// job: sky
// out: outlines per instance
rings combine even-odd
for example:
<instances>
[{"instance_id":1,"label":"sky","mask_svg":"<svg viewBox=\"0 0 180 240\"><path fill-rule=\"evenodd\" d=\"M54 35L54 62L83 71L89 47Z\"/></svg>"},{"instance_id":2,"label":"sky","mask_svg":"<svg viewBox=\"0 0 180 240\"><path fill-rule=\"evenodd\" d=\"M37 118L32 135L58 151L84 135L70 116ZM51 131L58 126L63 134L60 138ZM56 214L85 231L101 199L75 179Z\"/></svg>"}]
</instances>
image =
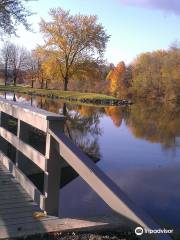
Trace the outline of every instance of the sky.
<instances>
[{"instance_id":1,"label":"sky","mask_svg":"<svg viewBox=\"0 0 180 240\"><path fill-rule=\"evenodd\" d=\"M34 33L30 33L20 27L18 31L19 38L13 37L11 40L29 49L33 49L39 44L43 43L43 39L39 31L39 24L41 17L47 21L50 20L48 13L49 9L52 8L60 7L66 10L70 10L72 14L78 13L92 15L97 15L100 23L104 26L107 32L111 37L107 45L105 56L108 62L116 64L120 61L124 61L127 64L137 57L140 53L160 49L166 49L176 40L180 40L180 0L40 0L36 1L29 2L29 7L35 14L29 18L29 22L32 23L32 28L34 29Z\"/></svg>"}]
</instances>

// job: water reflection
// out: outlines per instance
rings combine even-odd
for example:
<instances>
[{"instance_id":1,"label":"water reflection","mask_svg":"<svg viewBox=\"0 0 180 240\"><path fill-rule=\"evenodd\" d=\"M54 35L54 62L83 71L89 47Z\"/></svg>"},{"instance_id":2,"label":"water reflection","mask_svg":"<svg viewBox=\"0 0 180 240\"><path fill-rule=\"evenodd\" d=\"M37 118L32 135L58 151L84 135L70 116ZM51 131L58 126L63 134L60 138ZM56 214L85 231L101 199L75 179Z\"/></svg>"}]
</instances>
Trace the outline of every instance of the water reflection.
<instances>
[{"instance_id":1,"label":"water reflection","mask_svg":"<svg viewBox=\"0 0 180 240\"><path fill-rule=\"evenodd\" d=\"M137 103L131 107L130 114L125 118L127 126L129 127L135 137L148 140L153 143L161 143L164 148L172 149L180 146L180 141L179 143L180 135L180 107L176 104L170 103L162 105L158 104L148 103L148 107L146 103Z\"/></svg>"},{"instance_id":2,"label":"water reflection","mask_svg":"<svg viewBox=\"0 0 180 240\"><path fill-rule=\"evenodd\" d=\"M19 94L1 93L1 96L5 96L5 98L15 101L19 101L27 103L33 106L42 108L48 111L65 114L66 118L66 132L71 139L81 146L86 145L95 145L89 143L92 139L86 140L89 138L95 138L93 142L97 141L98 136L102 134L103 130L100 126L100 119L105 115L110 117L115 127L120 128L123 120L124 119L127 126L136 138L144 139L154 143L161 143L164 148L168 148L179 147L180 143L180 106L172 102L165 104L158 104L154 102L138 102L135 104L128 107L111 106L107 107L102 107L79 105L66 103L62 101L41 97L36 97ZM81 143L86 141L86 144Z\"/></svg>"},{"instance_id":3,"label":"water reflection","mask_svg":"<svg viewBox=\"0 0 180 240\"><path fill-rule=\"evenodd\" d=\"M90 156L93 160L98 161L98 165L129 195L132 200L160 222L173 225L180 228L180 205L178 204L180 200L180 179L179 175L180 165L180 106L172 103L164 104L158 104L154 102L145 103L141 102L135 104L128 107L114 107L116 106L105 107L89 106L72 104L61 101L38 97L33 97L21 95L16 95L16 100L37 106L52 112L62 113L66 116L65 131L68 136ZM60 215L67 217L80 217L89 215L100 214L102 215L111 214L110 210L99 198L77 175L72 169L67 166L62 169L60 201ZM6 96L12 99L13 95Z\"/></svg>"},{"instance_id":4,"label":"water reflection","mask_svg":"<svg viewBox=\"0 0 180 240\"><path fill-rule=\"evenodd\" d=\"M94 109L92 109L88 108L87 111L84 111L86 107L82 106L81 107L77 106L76 110L71 110L67 108L65 103L62 110L66 109L64 113L66 117L65 128L65 133L70 137L73 142L77 145L89 156L95 160L96 160L100 159L101 155L100 154L100 149L98 141L98 137L102 134L102 130L99 125L100 125L100 117L101 113L100 113Z\"/></svg>"}]
</instances>

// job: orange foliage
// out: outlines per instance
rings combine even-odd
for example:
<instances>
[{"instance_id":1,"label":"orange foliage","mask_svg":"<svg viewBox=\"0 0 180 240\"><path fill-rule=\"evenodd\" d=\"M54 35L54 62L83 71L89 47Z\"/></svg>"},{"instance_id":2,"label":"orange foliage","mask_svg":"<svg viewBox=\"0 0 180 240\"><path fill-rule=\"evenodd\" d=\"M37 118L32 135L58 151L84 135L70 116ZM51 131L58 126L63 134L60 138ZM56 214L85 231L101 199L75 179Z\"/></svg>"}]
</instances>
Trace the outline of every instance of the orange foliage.
<instances>
[{"instance_id":1,"label":"orange foliage","mask_svg":"<svg viewBox=\"0 0 180 240\"><path fill-rule=\"evenodd\" d=\"M86 106L80 106L78 110L81 115L85 117L89 117L93 115L94 111L94 107Z\"/></svg>"},{"instance_id":2,"label":"orange foliage","mask_svg":"<svg viewBox=\"0 0 180 240\"><path fill-rule=\"evenodd\" d=\"M110 71L107 77L107 78L110 82L110 91L113 95L117 96L122 95L124 95L124 83L125 77L126 67L124 63L125 62L121 62L119 63L118 63L116 67Z\"/></svg>"},{"instance_id":3,"label":"orange foliage","mask_svg":"<svg viewBox=\"0 0 180 240\"><path fill-rule=\"evenodd\" d=\"M123 116L122 111L120 107L110 106L111 107L106 107L105 110L106 114L111 118L116 127L120 127L122 122Z\"/></svg>"}]
</instances>

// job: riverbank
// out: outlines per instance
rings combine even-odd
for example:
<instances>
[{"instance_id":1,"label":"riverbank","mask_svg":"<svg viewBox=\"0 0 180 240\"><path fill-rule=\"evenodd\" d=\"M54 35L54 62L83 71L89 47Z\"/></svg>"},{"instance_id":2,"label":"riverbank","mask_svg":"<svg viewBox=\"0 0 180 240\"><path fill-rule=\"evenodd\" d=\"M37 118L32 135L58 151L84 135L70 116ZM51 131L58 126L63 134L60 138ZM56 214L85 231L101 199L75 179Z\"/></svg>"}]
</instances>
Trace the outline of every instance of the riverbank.
<instances>
[{"instance_id":1,"label":"riverbank","mask_svg":"<svg viewBox=\"0 0 180 240\"><path fill-rule=\"evenodd\" d=\"M47 89L31 88L27 86L14 86L10 85L4 86L5 85L0 85L0 91L9 92L19 93L31 95L36 96L40 96L47 97L55 99L63 99L67 101L71 101L83 103L92 104L102 104L113 105L130 104L131 102L127 100L121 99L121 100L111 96L102 94L94 93L84 93L73 91L64 91L52 89Z\"/></svg>"}]
</instances>

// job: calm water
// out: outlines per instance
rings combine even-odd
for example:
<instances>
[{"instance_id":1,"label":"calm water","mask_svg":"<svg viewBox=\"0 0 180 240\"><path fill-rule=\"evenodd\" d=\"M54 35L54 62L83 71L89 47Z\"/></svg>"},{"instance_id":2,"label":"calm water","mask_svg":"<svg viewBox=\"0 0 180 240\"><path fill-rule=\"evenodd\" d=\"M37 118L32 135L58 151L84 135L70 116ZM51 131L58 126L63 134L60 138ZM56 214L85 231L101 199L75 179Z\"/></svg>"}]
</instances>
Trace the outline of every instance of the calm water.
<instances>
[{"instance_id":1,"label":"calm water","mask_svg":"<svg viewBox=\"0 0 180 240\"><path fill-rule=\"evenodd\" d=\"M72 104L64 104L62 101L46 99L38 97L32 99L27 96L17 95L16 100L37 106L56 113L64 113L67 117L65 128L66 134L92 158L100 168L104 170L109 177L126 192L131 199L157 220L165 224L169 224L180 229L180 106L170 103L166 106L153 103L138 103L128 107L98 107L80 106ZM106 204L93 192L81 178L77 176L69 168L63 173L64 179L60 191L60 208L59 215L65 217L81 217L105 215L110 215L113 213ZM12 100L12 95L8 93L8 98Z\"/></svg>"}]
</instances>

